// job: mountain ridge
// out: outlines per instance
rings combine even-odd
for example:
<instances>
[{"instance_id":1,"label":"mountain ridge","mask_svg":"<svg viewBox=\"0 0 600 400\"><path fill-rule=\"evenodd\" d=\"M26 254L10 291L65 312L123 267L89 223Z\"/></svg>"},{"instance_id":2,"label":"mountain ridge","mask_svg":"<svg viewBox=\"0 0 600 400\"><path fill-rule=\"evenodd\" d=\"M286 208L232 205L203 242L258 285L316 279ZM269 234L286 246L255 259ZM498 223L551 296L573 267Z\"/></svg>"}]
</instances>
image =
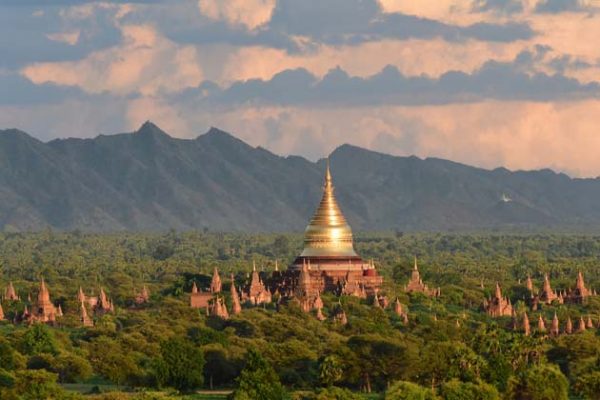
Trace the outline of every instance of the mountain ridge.
<instances>
[{"instance_id":1,"label":"mountain ridge","mask_svg":"<svg viewBox=\"0 0 600 400\"><path fill-rule=\"evenodd\" d=\"M69 138L43 142L17 129L0 130L0 230L21 231L45 229L100 231L188 229L206 229L220 231L302 231L319 201L325 160L313 162L296 155L281 156L261 147L253 147L231 134L215 127L192 139L176 139L148 120L136 132L97 136L89 139ZM531 229L600 231L600 178L575 178L547 169L531 171L511 171L503 167L485 169L439 158L400 157L365 149L349 144L341 144L329 155L339 202L354 230L443 231Z\"/></svg>"}]
</instances>

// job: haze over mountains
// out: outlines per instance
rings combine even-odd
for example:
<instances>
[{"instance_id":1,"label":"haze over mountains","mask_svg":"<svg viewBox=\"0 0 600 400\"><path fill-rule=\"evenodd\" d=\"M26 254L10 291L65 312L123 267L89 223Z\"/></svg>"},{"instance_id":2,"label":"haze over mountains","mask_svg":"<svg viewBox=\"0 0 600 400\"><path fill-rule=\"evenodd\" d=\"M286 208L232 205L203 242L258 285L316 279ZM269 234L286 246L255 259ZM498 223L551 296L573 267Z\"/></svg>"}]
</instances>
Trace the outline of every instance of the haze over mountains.
<instances>
[{"instance_id":1,"label":"haze over mountains","mask_svg":"<svg viewBox=\"0 0 600 400\"><path fill-rule=\"evenodd\" d=\"M107 231L127 230L206 229L213 231L302 231L319 201L325 161L314 163L298 156L281 157L261 148L254 148L227 133L214 128L193 140L174 139L148 121L137 132L97 137L93 139L63 139L44 143L18 130L0 130L0 229L7 231L39 230L49 227L62 230ZM575 179L550 171L512 172L505 169L486 170L439 159L391 156L343 144L330 155L331 167L339 203L354 230L430 230L549 229L579 231L600 231L600 179Z\"/></svg>"}]
</instances>

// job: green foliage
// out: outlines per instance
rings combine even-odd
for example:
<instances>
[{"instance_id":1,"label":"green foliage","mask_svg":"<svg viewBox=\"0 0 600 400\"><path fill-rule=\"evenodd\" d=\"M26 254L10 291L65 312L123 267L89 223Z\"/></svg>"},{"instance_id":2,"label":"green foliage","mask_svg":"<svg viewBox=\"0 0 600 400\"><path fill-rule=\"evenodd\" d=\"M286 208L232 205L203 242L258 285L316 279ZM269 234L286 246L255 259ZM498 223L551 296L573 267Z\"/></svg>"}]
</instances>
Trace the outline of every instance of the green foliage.
<instances>
[{"instance_id":1,"label":"green foliage","mask_svg":"<svg viewBox=\"0 0 600 400\"><path fill-rule=\"evenodd\" d=\"M436 396L435 396L431 389L425 388L414 383L403 381L398 381L390 386L385 393L385 400L441 400Z\"/></svg>"},{"instance_id":2,"label":"green foliage","mask_svg":"<svg viewBox=\"0 0 600 400\"><path fill-rule=\"evenodd\" d=\"M509 380L507 392L507 398L511 400L568 400L568 382L566 378L557 367L552 365L543 364L534 366L518 376L514 376Z\"/></svg>"},{"instance_id":3,"label":"green foliage","mask_svg":"<svg viewBox=\"0 0 600 400\"><path fill-rule=\"evenodd\" d=\"M342 364L338 358L334 355L329 355L324 358L321 362L319 366L319 379L322 384L326 386L331 386L338 382L342 379L343 375L343 369Z\"/></svg>"},{"instance_id":4,"label":"green foliage","mask_svg":"<svg viewBox=\"0 0 600 400\"><path fill-rule=\"evenodd\" d=\"M441 388L440 393L445 400L500 400L500 396L497 390L494 386L480 382L476 383L468 382L463 382L456 380L452 380L443 384Z\"/></svg>"},{"instance_id":5,"label":"green foliage","mask_svg":"<svg viewBox=\"0 0 600 400\"><path fill-rule=\"evenodd\" d=\"M58 353L58 347L52 331L47 325L41 324L34 324L24 333L21 343L21 348L25 354L34 355L43 353L54 354Z\"/></svg>"},{"instance_id":6,"label":"green foliage","mask_svg":"<svg viewBox=\"0 0 600 400\"><path fill-rule=\"evenodd\" d=\"M88 360L75 354L66 353L68 354L61 354L55 358L51 366L52 371L58 374L58 378L61 383L73 383L87 380L92 374L92 368Z\"/></svg>"},{"instance_id":7,"label":"green foliage","mask_svg":"<svg viewBox=\"0 0 600 400\"><path fill-rule=\"evenodd\" d=\"M155 367L157 382L161 385L172 387L182 392L188 392L201 386L204 380L203 371L205 361L202 351L192 343L183 338L171 338L161 343L160 348L160 357L156 362Z\"/></svg>"},{"instance_id":8,"label":"green foliage","mask_svg":"<svg viewBox=\"0 0 600 400\"><path fill-rule=\"evenodd\" d=\"M0 368L7 370L14 370L17 366L17 358L14 350L8 341L0 337Z\"/></svg>"},{"instance_id":9,"label":"green foliage","mask_svg":"<svg viewBox=\"0 0 600 400\"><path fill-rule=\"evenodd\" d=\"M581 396L587 399L591 399L596 400L600 399L600 370L581 375L577 380L575 384L575 392Z\"/></svg>"},{"instance_id":10,"label":"green foliage","mask_svg":"<svg viewBox=\"0 0 600 400\"><path fill-rule=\"evenodd\" d=\"M155 234L125 233L103 235L48 232L31 234L0 234L0 291L11 280L21 298L36 294L39 276L44 276L55 305L60 303L65 314L56 326L16 324L10 322L29 302L2 302L7 321L0 321L0 377L1 399L15 400L18 373L28 369L57 373L60 384L84 386L87 393L92 385L115 390L124 385L136 391L121 398L167 396L175 390L167 388L164 395L144 392L161 384L170 386L161 346L171 338L184 340L204 356L204 368L187 368L205 379L201 387L231 390L235 386L243 387L241 376L261 377L309 398L339 395L372 390L375 397L392 385L387 392L391 397L395 381L403 380L403 394L415 392L432 399L431 386L441 395L464 394L492 385L504 396L510 397L522 389L566 382L559 377L546 385L542 378L529 375L540 364L557 365L570 384L568 395L591 398L598 392L600 337L595 330L552 338L536 332L535 322L540 314L549 322L556 310L563 329L568 315L574 320L590 315L596 324L600 309L600 296L581 304L548 305L529 313L534 333L528 337L512 330L510 318L491 319L480 310L484 298L492 294L496 280L519 311L530 310L524 279L530 274L538 290L547 272L556 291L573 288L577 269L584 272L587 286L600 290L600 238L564 235L357 234L355 246L364 259L373 259L386 280L380 293L392 301L398 297L408 313L408 324L388 309L373 309L371 300L323 294L324 314L329 317L340 300L350 322L344 326L319 320L292 304L245 307L243 313L226 320L205 317L204 310L190 309L188 295L193 281L206 291L215 265L221 272L226 302L230 306L228 275L232 271L237 286L244 287L254 258L266 283L278 257L281 269L299 252L301 235L271 234L212 234L197 232ZM76 291L80 284L89 295L104 287L117 306L115 314L95 315L95 327L81 328ZM419 257L419 269L424 282L431 287L441 286L441 298L405 294L403 287L411 273L413 253ZM244 370L249 348L255 348L269 368L269 373ZM151 290L151 302L135 306L133 296L144 284ZM182 398L211 398L199 394Z\"/></svg>"},{"instance_id":11,"label":"green foliage","mask_svg":"<svg viewBox=\"0 0 600 400\"><path fill-rule=\"evenodd\" d=\"M256 399L269 400L282 400L288 397L285 390L281 384L279 378L269 363L262 356L256 349L249 349L246 364L240 375L237 388L233 394L233 400L252 400Z\"/></svg>"},{"instance_id":12,"label":"green foliage","mask_svg":"<svg viewBox=\"0 0 600 400\"><path fill-rule=\"evenodd\" d=\"M39 399L54 400L63 399L65 395L63 391L56 382L57 378L56 374L50 373L43 370L28 371L18 371L16 375L16 382L14 386L14 392L23 400L41 400Z\"/></svg>"}]
</instances>

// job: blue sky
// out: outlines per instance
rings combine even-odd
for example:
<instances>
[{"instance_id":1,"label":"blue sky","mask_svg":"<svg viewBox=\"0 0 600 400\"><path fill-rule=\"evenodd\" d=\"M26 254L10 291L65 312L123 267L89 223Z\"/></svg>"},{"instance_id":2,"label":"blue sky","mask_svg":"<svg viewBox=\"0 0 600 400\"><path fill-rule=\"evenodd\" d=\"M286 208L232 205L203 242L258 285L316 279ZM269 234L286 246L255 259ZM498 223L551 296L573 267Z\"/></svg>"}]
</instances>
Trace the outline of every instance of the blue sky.
<instances>
[{"instance_id":1,"label":"blue sky","mask_svg":"<svg viewBox=\"0 0 600 400\"><path fill-rule=\"evenodd\" d=\"M300 154L312 159L322 157L341 144L349 143L392 154L441 157L490 168L504 166L514 169L552 168L576 176L600 176L600 159L595 152L600 146L600 75L600 0L305 0L95 1L3 0L0 9L0 128L17 127L43 140L68 136L85 137L133 130L150 119L174 137L195 137L213 126L227 130L251 144L263 146L279 154Z\"/></svg>"}]
</instances>

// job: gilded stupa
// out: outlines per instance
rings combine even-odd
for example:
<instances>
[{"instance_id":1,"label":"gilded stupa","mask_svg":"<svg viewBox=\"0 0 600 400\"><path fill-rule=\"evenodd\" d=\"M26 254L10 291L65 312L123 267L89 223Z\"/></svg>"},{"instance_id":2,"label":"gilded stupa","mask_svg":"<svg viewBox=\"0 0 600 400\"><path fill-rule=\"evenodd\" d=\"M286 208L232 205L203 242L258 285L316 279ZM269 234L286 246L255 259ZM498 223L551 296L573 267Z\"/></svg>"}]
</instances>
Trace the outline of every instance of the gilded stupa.
<instances>
[{"instance_id":1,"label":"gilded stupa","mask_svg":"<svg viewBox=\"0 0 600 400\"><path fill-rule=\"evenodd\" d=\"M382 282L382 277L378 275L373 262L365 262L356 252L353 245L353 236L352 231L343 214L335 197L333 183L328 160L327 161L322 198L304 233L304 247L302 251L288 270L284 280L298 281L301 274L305 277L311 277L307 295L312 298L322 291L336 291L342 294L348 294L364 296L376 292ZM308 283L302 282L305 287Z\"/></svg>"},{"instance_id":2,"label":"gilded stupa","mask_svg":"<svg viewBox=\"0 0 600 400\"><path fill-rule=\"evenodd\" d=\"M295 264L300 265L303 261L320 263L342 259L347 262L360 261L360 258L355 251L353 245L353 238L352 231L345 218L338 204L334 194L334 188L329 166L329 162L327 162L322 198L314 215L305 231L304 242L304 249L297 259Z\"/></svg>"}]
</instances>

